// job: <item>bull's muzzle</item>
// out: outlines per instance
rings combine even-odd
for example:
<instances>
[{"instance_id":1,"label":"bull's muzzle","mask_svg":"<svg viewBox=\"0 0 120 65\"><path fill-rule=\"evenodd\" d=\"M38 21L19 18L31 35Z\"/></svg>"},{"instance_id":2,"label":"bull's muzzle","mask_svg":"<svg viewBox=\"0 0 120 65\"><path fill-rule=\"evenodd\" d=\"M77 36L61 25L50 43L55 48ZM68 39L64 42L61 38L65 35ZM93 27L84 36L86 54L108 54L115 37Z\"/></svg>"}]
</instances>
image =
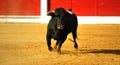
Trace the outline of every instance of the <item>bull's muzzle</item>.
<instances>
[{"instance_id":1,"label":"bull's muzzle","mask_svg":"<svg viewBox=\"0 0 120 65\"><path fill-rule=\"evenodd\" d=\"M62 30L64 28L63 25L57 25L57 29L60 30Z\"/></svg>"}]
</instances>

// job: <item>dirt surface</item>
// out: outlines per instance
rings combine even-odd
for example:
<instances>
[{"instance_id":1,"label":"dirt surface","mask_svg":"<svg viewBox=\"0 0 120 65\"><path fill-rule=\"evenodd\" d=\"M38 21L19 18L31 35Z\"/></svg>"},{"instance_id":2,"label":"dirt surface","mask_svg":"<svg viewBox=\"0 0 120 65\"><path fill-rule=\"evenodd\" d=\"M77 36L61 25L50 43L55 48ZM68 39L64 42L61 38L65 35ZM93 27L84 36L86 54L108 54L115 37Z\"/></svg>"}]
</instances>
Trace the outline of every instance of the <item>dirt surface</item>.
<instances>
[{"instance_id":1,"label":"dirt surface","mask_svg":"<svg viewBox=\"0 0 120 65\"><path fill-rule=\"evenodd\" d=\"M73 42L72 42L68 39L72 39L72 35L70 33L68 36L61 49L62 50L62 54L60 55L58 55L55 51L51 52L48 51L46 41L46 29L47 25L45 24L41 24L33 23L35 24L29 23L30 24L24 23L0 23L0 65L120 65L120 25L118 24L88 24L90 25L84 24L80 24L78 28L78 37L77 42L79 46L79 47L78 51L74 50ZM55 42L53 39L52 41L52 46L56 45L55 44Z\"/></svg>"}]
</instances>

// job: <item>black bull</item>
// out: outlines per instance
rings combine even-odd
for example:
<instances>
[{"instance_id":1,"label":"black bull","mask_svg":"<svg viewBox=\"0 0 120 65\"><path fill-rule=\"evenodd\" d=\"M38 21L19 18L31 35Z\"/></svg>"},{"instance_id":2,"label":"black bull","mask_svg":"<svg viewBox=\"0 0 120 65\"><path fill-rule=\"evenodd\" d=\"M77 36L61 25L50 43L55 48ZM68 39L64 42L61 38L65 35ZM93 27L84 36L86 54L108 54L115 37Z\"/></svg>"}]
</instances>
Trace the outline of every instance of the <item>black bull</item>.
<instances>
[{"instance_id":1,"label":"black bull","mask_svg":"<svg viewBox=\"0 0 120 65\"><path fill-rule=\"evenodd\" d=\"M47 28L47 32L46 37L48 49L50 51L54 50L53 49L51 46L51 40L52 38L56 40L57 40L56 44L54 48L58 50L57 51L60 55L61 51L60 49L63 43L66 39L68 34L69 34L71 31L73 36L74 42L74 48L77 49L78 47L76 40L77 36L77 27L78 25L77 16L70 11L71 12L69 12L62 8L59 8L55 9L55 12L50 12L47 14L51 16L51 18L48 24Z\"/></svg>"}]
</instances>

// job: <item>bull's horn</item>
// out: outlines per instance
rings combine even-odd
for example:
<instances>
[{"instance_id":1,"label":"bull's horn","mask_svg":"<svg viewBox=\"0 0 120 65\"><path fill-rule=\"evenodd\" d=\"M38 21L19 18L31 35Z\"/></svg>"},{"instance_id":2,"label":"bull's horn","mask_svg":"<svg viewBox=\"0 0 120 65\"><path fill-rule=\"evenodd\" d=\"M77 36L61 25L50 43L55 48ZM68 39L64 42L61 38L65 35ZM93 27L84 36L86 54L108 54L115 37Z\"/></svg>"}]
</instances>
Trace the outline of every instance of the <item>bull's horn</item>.
<instances>
[{"instance_id":1,"label":"bull's horn","mask_svg":"<svg viewBox=\"0 0 120 65\"><path fill-rule=\"evenodd\" d=\"M66 11L70 14L72 14L74 13L70 11Z\"/></svg>"},{"instance_id":2,"label":"bull's horn","mask_svg":"<svg viewBox=\"0 0 120 65\"><path fill-rule=\"evenodd\" d=\"M46 13L48 14L46 15L51 15L49 14L54 13L54 11L50 11Z\"/></svg>"},{"instance_id":3,"label":"bull's horn","mask_svg":"<svg viewBox=\"0 0 120 65\"><path fill-rule=\"evenodd\" d=\"M56 17L55 14L55 12L53 11L51 11L46 14L49 16Z\"/></svg>"}]
</instances>

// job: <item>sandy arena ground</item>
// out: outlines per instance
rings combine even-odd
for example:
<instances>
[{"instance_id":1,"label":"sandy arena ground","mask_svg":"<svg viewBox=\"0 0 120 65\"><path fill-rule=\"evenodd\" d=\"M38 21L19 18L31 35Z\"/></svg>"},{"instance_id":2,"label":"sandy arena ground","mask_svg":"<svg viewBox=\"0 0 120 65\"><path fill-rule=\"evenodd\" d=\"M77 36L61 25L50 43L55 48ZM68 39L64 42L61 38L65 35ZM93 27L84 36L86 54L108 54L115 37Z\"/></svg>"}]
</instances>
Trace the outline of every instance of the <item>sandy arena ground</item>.
<instances>
[{"instance_id":1,"label":"sandy arena ground","mask_svg":"<svg viewBox=\"0 0 120 65\"><path fill-rule=\"evenodd\" d=\"M55 52L49 52L47 48L45 34L46 36L46 29L47 25L45 24L29 23L0 23L0 65L120 65L120 24L88 24L90 25L84 24L80 24L78 28L78 38L77 40L79 47L78 51L75 51L73 46L73 42L70 41L69 38L72 39L72 38L71 34L69 34L67 39L64 43L61 49L63 54L59 55L54 51ZM55 42L53 39L52 41L52 46L56 45L55 44Z\"/></svg>"}]
</instances>

